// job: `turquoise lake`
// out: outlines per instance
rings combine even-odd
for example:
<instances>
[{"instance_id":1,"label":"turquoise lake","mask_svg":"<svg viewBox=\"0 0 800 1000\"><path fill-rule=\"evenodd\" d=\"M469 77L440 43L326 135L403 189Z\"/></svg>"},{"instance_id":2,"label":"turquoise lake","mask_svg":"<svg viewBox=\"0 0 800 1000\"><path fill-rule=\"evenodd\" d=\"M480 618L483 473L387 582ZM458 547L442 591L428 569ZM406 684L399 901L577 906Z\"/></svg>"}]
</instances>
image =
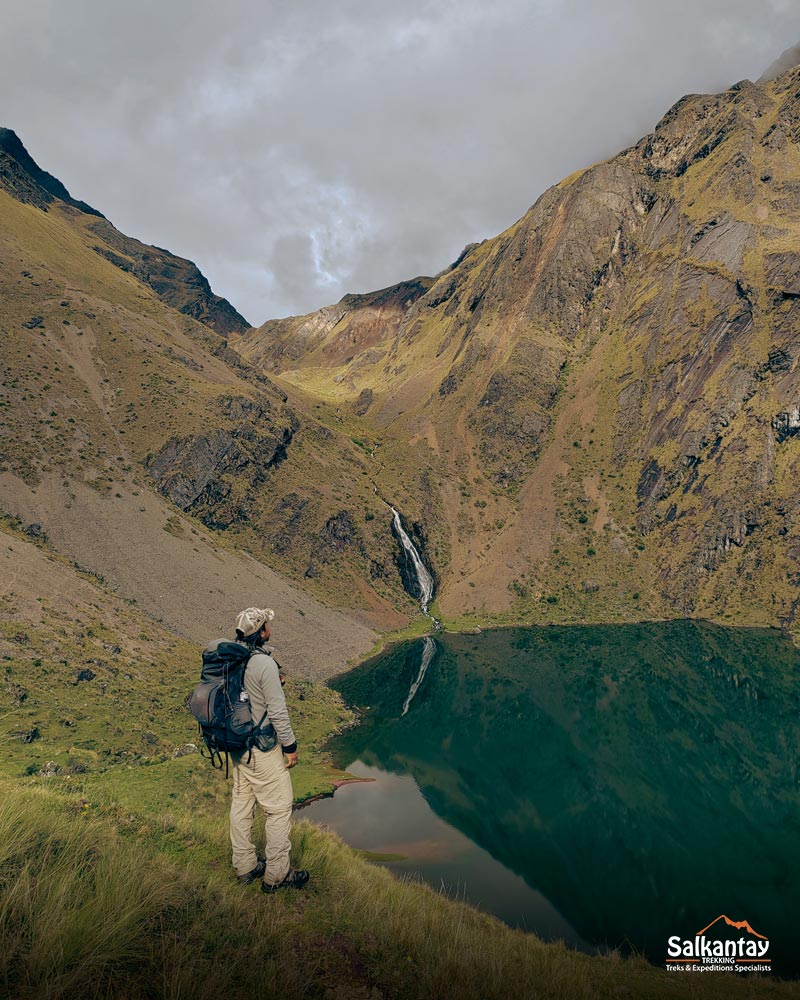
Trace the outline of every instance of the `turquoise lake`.
<instances>
[{"instance_id":1,"label":"turquoise lake","mask_svg":"<svg viewBox=\"0 0 800 1000\"><path fill-rule=\"evenodd\" d=\"M331 827L356 848L403 856L389 865L400 876L421 878L450 896L464 898L511 924L584 950L632 950L663 964L670 935L689 938L724 913L768 938L776 976L799 976L797 909L800 898L800 652L778 631L727 629L703 623L677 622L657 625L507 629L472 635L444 634L400 645L333 682L350 704L360 707L361 723L329 744L337 765L374 780L341 788L333 798L312 804L301 814Z\"/></svg>"}]
</instances>

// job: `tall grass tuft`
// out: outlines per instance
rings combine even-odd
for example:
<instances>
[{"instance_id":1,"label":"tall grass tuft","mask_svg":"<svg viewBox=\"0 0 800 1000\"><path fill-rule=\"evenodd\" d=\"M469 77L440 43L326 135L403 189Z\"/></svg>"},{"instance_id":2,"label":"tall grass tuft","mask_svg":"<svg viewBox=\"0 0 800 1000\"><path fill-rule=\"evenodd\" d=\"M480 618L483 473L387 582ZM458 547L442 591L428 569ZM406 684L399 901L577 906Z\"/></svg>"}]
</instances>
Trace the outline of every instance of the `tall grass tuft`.
<instances>
[{"instance_id":1,"label":"tall grass tuft","mask_svg":"<svg viewBox=\"0 0 800 1000\"><path fill-rule=\"evenodd\" d=\"M7 796L0 810L0 944L4 983L18 996L107 995L115 977L132 968L140 961L142 942L152 924L153 915L174 906L180 897L174 880L156 864L149 863L133 845L121 841L108 824L81 815L57 813L46 797L33 791L23 796Z\"/></svg>"}]
</instances>

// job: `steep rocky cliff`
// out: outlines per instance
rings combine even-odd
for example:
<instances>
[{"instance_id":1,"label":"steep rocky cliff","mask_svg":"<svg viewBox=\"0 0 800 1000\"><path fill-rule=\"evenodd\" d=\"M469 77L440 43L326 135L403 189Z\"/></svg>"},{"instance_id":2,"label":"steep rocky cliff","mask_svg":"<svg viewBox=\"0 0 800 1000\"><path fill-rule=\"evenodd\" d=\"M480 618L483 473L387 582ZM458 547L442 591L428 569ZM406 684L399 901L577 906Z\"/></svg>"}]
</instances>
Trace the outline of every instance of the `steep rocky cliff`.
<instances>
[{"instance_id":1,"label":"steep rocky cliff","mask_svg":"<svg viewBox=\"0 0 800 1000\"><path fill-rule=\"evenodd\" d=\"M637 146L572 176L544 193L520 221L498 237L467 248L457 262L405 302L395 297L390 320L381 323L366 295L309 316L248 331L234 346L244 358L275 373L279 383L352 414L364 439L380 442L376 475L395 475L405 441L422 447L435 507L421 498L410 512L438 544L443 609L569 617L583 615L708 614L747 620L792 622L800 596L795 560L800 550L800 519L794 484L798 466L800 255L800 71L794 67L773 80L745 81L718 95L684 97ZM370 319L368 339L351 336L362 310Z\"/></svg>"}]
</instances>

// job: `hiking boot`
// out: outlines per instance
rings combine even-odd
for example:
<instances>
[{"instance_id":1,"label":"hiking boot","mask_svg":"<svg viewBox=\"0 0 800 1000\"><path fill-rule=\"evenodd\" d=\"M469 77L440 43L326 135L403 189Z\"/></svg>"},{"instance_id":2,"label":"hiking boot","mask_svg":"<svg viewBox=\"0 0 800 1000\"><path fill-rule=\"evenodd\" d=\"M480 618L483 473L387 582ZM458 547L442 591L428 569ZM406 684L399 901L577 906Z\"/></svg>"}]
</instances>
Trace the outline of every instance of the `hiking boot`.
<instances>
[{"instance_id":1,"label":"hiking boot","mask_svg":"<svg viewBox=\"0 0 800 1000\"><path fill-rule=\"evenodd\" d=\"M249 885L257 879L263 878L266 868L266 862L263 860L258 860L256 867L246 874L238 875L237 878L238 883L242 885Z\"/></svg>"},{"instance_id":2,"label":"hiking boot","mask_svg":"<svg viewBox=\"0 0 800 1000\"><path fill-rule=\"evenodd\" d=\"M262 882L262 892L270 894L277 892L280 888L292 888L299 889L304 887L309 880L309 873L307 870L290 868L285 878L280 883L272 884Z\"/></svg>"}]
</instances>

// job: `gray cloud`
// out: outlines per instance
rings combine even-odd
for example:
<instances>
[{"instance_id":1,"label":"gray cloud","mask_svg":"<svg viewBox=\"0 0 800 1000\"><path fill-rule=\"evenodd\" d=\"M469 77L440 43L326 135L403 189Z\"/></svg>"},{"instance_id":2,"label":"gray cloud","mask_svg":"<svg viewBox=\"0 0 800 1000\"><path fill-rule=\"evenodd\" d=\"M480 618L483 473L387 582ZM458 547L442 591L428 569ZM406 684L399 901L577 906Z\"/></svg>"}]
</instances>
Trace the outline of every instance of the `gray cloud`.
<instances>
[{"instance_id":1,"label":"gray cloud","mask_svg":"<svg viewBox=\"0 0 800 1000\"><path fill-rule=\"evenodd\" d=\"M143 0L131 6L100 0L21 0L6 5L0 45L0 81L5 99L2 123L16 130L40 164L63 180L74 196L90 201L125 232L196 260L218 293L225 295L253 322L334 302L346 291L365 291L447 266L465 244L494 234L513 222L550 183L637 140L686 92L719 90L743 77L757 78L784 48L800 39L800 15L788 0L766 0L756 7L748 0L611 0L494 0L409 0L401 5L364 0L231 0L223 7L208 0Z\"/></svg>"}]
</instances>

